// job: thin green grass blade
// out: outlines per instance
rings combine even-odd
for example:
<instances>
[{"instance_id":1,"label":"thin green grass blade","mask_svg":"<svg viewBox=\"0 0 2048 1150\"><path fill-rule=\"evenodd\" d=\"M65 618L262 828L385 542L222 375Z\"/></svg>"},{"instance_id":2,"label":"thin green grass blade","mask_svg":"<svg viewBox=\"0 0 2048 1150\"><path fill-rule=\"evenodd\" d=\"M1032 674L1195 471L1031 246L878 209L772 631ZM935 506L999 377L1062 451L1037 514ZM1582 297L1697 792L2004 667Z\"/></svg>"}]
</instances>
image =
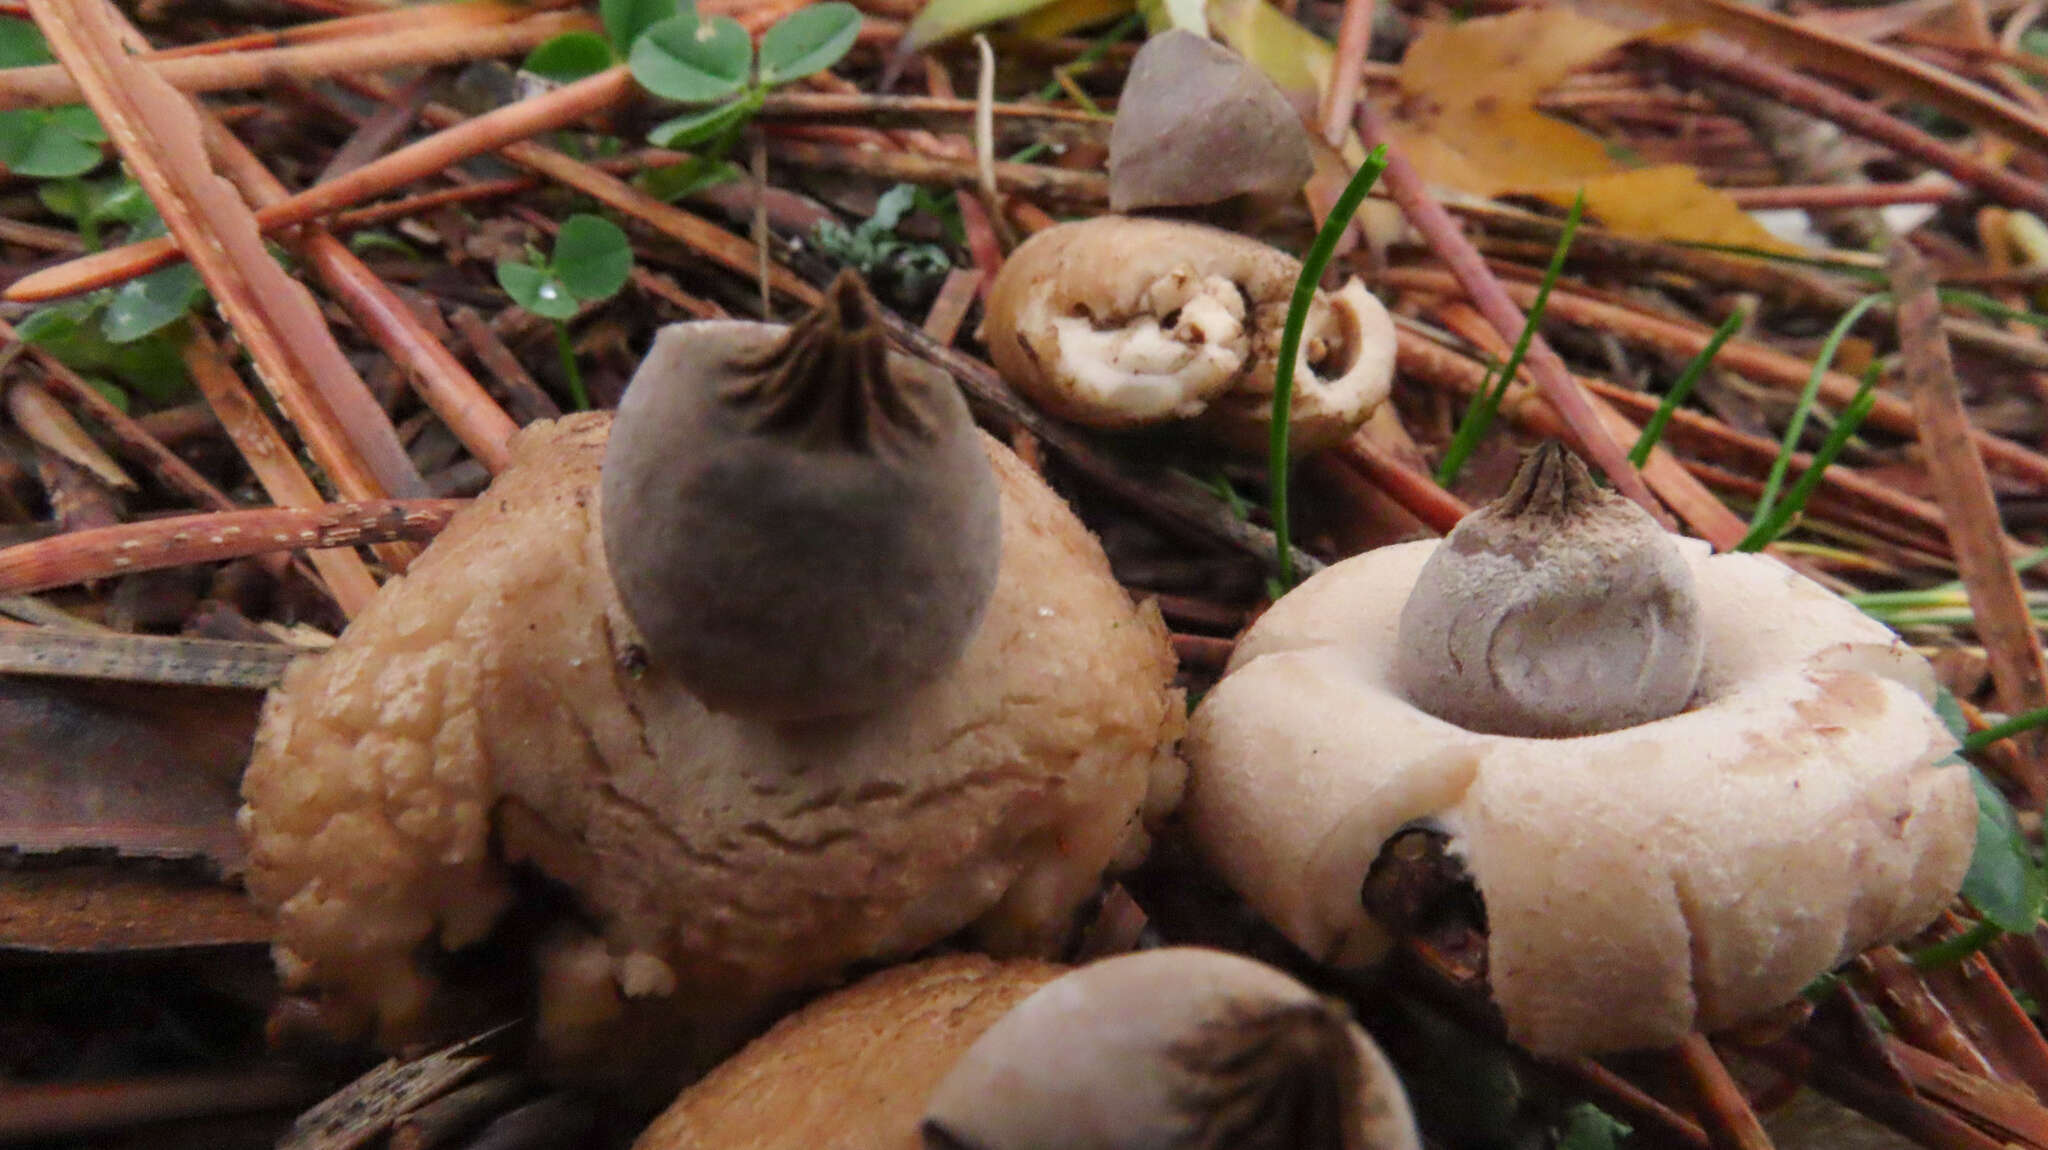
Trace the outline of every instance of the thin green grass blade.
<instances>
[{"instance_id":1,"label":"thin green grass blade","mask_svg":"<svg viewBox=\"0 0 2048 1150\"><path fill-rule=\"evenodd\" d=\"M1289 424L1295 368L1309 308L1318 284L1342 234L1387 164L1385 145L1374 148L1341 193L1305 257L1292 295L1276 364L1269 442L1269 510L1275 535L1279 581L1284 590L1295 583L1289 512Z\"/></svg>"},{"instance_id":2,"label":"thin green grass blade","mask_svg":"<svg viewBox=\"0 0 2048 1150\"><path fill-rule=\"evenodd\" d=\"M1976 753L2003 739L2048 725L2048 708L2026 712L1969 735L1963 740L1961 748L1963 753Z\"/></svg>"},{"instance_id":3,"label":"thin green grass blade","mask_svg":"<svg viewBox=\"0 0 2048 1150\"><path fill-rule=\"evenodd\" d=\"M1886 273L1882 267L1875 265L1868 260L1845 259L1838 256L1773 250L1744 245L1703 241L1680 240L1671 242L1678 246L1704 251L1755 259L1766 262L1822 269L1875 283L1885 282Z\"/></svg>"},{"instance_id":4,"label":"thin green grass blade","mask_svg":"<svg viewBox=\"0 0 2048 1150\"><path fill-rule=\"evenodd\" d=\"M1562 227L1559 239L1526 317L1524 326L1495 384L1489 390L1485 384L1462 420L1439 468L1437 478L1440 485L1450 487L1489 429L1507 388L1513 380L1538 329L1547 305L1547 299L1561 271L1583 214L1584 199L1582 191L1575 198Z\"/></svg>"},{"instance_id":5,"label":"thin green grass blade","mask_svg":"<svg viewBox=\"0 0 2048 1150\"><path fill-rule=\"evenodd\" d=\"M1824 474L1875 405L1878 368L1874 365L1866 372L1858 391L1843 410L1835 426L1814 455L1810 465L1782 500L1765 515L1761 507L1750 532L1736 547L1737 551L1752 552L1761 550L1785 531L1794 517L1802 511ZM1784 468L1789 462L1789 446L1773 470L1773 477L1781 480Z\"/></svg>"},{"instance_id":6,"label":"thin green grass blade","mask_svg":"<svg viewBox=\"0 0 2048 1150\"><path fill-rule=\"evenodd\" d=\"M2000 926L1987 921L1979 921L1963 933L1937 942L1909 954L1908 959L1914 969L1923 972L1943 969L1957 964L1973 955L2006 933Z\"/></svg>"},{"instance_id":7,"label":"thin green grass blade","mask_svg":"<svg viewBox=\"0 0 2048 1150\"><path fill-rule=\"evenodd\" d=\"M1677 408L1683 403L1723 346L1740 327L1748 314L1738 308L1721 325L1700 352L1686 367L1644 427L1629 455L1630 464L1639 469L1645 464Z\"/></svg>"},{"instance_id":8,"label":"thin green grass blade","mask_svg":"<svg viewBox=\"0 0 2048 1150\"><path fill-rule=\"evenodd\" d=\"M1914 605L1925 603L1959 603L1963 601L1963 584L1961 580L1951 580L1922 589L1860 593L1849 597L1851 601L1860 605L1866 602L1881 606ZM2014 559L2011 565L2016 574L2022 574L2048 561L2048 547L2042 547Z\"/></svg>"},{"instance_id":9,"label":"thin green grass blade","mask_svg":"<svg viewBox=\"0 0 2048 1150\"><path fill-rule=\"evenodd\" d=\"M1976 311L1982 316L1989 319L2015 321L2039 328L2048 328L2048 316L2037 311L2013 308L1984 293L1968 289L1954 288L1941 288L1936 291L1942 302L1964 306Z\"/></svg>"},{"instance_id":10,"label":"thin green grass blade","mask_svg":"<svg viewBox=\"0 0 2048 1150\"><path fill-rule=\"evenodd\" d=\"M1774 514L1775 506L1793 455L1824 377L1831 368L1841 344L1863 315L1889 298L1887 293L1878 293L1861 299L1843 315L1828 335L1797 403L1783 439L1781 450L1770 471L1751 521L1752 537L1759 525Z\"/></svg>"}]
</instances>

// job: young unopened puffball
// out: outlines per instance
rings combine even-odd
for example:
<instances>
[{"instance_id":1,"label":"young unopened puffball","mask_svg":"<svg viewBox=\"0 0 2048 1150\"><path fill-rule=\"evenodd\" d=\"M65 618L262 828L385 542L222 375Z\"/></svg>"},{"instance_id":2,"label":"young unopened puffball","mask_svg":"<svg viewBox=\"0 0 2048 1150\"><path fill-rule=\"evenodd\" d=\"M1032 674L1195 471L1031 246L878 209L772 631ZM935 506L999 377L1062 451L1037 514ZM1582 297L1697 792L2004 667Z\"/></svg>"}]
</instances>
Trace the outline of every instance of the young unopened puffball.
<instances>
[{"instance_id":1,"label":"young unopened puffball","mask_svg":"<svg viewBox=\"0 0 2048 1150\"><path fill-rule=\"evenodd\" d=\"M1111 209L1116 212L1215 204L1240 196L1282 197L1298 195L1314 171L1309 139L1299 114L1273 81L1238 54L1198 33L1174 28L1150 38L1134 57L1120 97L1109 143L1108 168Z\"/></svg>"},{"instance_id":2,"label":"young unopened puffball","mask_svg":"<svg viewBox=\"0 0 2048 1150\"><path fill-rule=\"evenodd\" d=\"M1396 672L1412 700L1429 713L1471 731L1530 736L1572 736L1618 729L1674 714L1690 700L1699 674L1703 640L1691 570L1670 535L1636 504L1596 485L1582 461L1552 441L1528 457L1505 495L1463 519L1424 565L1401 613Z\"/></svg>"},{"instance_id":3,"label":"young unopened puffball","mask_svg":"<svg viewBox=\"0 0 2048 1150\"><path fill-rule=\"evenodd\" d=\"M679 325L663 330L625 395L604 464L604 547L621 599L651 655L714 709L773 719L809 719L857 713L900 697L950 667L969 639L994 588L1001 543L997 487L954 381L932 366L890 354L866 290L851 272L842 274L818 309L786 331L740 322Z\"/></svg>"}]
</instances>

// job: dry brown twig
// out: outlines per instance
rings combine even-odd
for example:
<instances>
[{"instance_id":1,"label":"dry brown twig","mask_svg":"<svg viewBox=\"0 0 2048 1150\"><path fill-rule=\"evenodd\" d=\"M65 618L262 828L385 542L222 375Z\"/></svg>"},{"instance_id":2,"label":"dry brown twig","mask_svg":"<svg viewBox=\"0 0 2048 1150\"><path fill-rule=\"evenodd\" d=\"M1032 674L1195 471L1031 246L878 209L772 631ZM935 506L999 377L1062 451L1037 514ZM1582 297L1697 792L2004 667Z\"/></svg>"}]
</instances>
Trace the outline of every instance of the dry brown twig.
<instances>
[{"instance_id":1,"label":"dry brown twig","mask_svg":"<svg viewBox=\"0 0 2048 1150\"><path fill-rule=\"evenodd\" d=\"M296 550L315 551L397 541L427 542L469 501L428 499L235 510L146 520L93 530L72 532L0 550L0 595L18 595L128 574Z\"/></svg>"},{"instance_id":2,"label":"dry brown twig","mask_svg":"<svg viewBox=\"0 0 2048 1150\"><path fill-rule=\"evenodd\" d=\"M431 28L410 28L403 34L379 33L279 48L148 60L146 68L176 90L194 94L232 89L266 87L281 77L312 79L410 66L443 64L522 52L565 32L587 29L592 23L580 14L541 13L515 22L458 23L444 20ZM65 64L6 70L0 77L0 110L59 105L79 101L85 88ZM492 11L511 15L494 4Z\"/></svg>"},{"instance_id":3,"label":"dry brown twig","mask_svg":"<svg viewBox=\"0 0 2048 1150\"><path fill-rule=\"evenodd\" d=\"M1999 512L1968 415L1961 402L1946 339L1939 324L1940 305L1924 260L1901 241L1892 247L1891 275L1898 304L1905 379L1919 431L1922 458L1948 522L1952 545L2004 707L2013 714L2048 707L2048 666L2018 576L2008 559ZM2024 772L2019 780L2028 806L2038 810L2048 799L2048 775L2042 768L2040 737L2037 733L2022 737Z\"/></svg>"},{"instance_id":4,"label":"dry brown twig","mask_svg":"<svg viewBox=\"0 0 2048 1150\"><path fill-rule=\"evenodd\" d=\"M509 439L517 427L468 372L397 296L341 241L323 227L308 224L295 234L296 246L327 287L371 337L401 366L414 389L474 456L495 474L510 464ZM249 149L216 121L205 124L208 151L254 206L275 205L288 197L287 190Z\"/></svg>"},{"instance_id":5,"label":"dry brown twig","mask_svg":"<svg viewBox=\"0 0 2048 1150\"><path fill-rule=\"evenodd\" d=\"M424 494L424 486L387 420L342 355L310 295L270 259L253 222L230 187L213 175L204 154L198 117L185 99L128 57L120 46L120 28L105 6L95 0L34 0L30 7L59 58L74 72L131 170L147 191L256 362L259 371L339 490L355 498L412 497ZM401 563L408 551L387 552Z\"/></svg>"},{"instance_id":6,"label":"dry brown twig","mask_svg":"<svg viewBox=\"0 0 2048 1150\"><path fill-rule=\"evenodd\" d=\"M1711 325L1652 314L1561 288L1550 293L1545 319L1614 333L1625 341L1645 344L1679 359L1699 354L1713 336ZM1715 364L1757 382L1794 392L1805 386L1813 366L1805 359L1753 340L1735 338L1723 345ZM2011 440L1980 429L1967 428L1967 435L1984 457L2010 473L2040 484L2048 481L2048 457ZM1459 286L1451 272L1430 268L1392 268L1380 280L1391 287L1449 293ZM1881 391L1867 421L1871 427L1902 434L1912 434L1917 424L1910 402ZM1856 377L1840 370L1823 373L1819 396L1835 406L1846 405L1861 385ZM1526 306L1535 299L1535 284L1508 281L1499 286L1512 301Z\"/></svg>"},{"instance_id":7,"label":"dry brown twig","mask_svg":"<svg viewBox=\"0 0 2048 1150\"><path fill-rule=\"evenodd\" d=\"M1705 1035L1694 1033L1681 1042L1677 1052L1678 1061L1699 1097L1705 1114L1713 1123L1710 1131L1716 1146L1730 1150L1772 1150L1773 1145L1745 1096Z\"/></svg>"},{"instance_id":8,"label":"dry brown twig","mask_svg":"<svg viewBox=\"0 0 2048 1150\"><path fill-rule=\"evenodd\" d=\"M615 104L632 90L631 76L622 65L548 93L471 119L447 112L448 130L383 156L337 180L315 185L257 213L257 224L266 232L306 222L442 171L461 160L507 146L576 121ZM34 302L102 287L142 274L178 259L178 246L168 239L154 239L115 248L25 276L7 288L6 299ZM388 99L388 88L378 94Z\"/></svg>"}]
</instances>

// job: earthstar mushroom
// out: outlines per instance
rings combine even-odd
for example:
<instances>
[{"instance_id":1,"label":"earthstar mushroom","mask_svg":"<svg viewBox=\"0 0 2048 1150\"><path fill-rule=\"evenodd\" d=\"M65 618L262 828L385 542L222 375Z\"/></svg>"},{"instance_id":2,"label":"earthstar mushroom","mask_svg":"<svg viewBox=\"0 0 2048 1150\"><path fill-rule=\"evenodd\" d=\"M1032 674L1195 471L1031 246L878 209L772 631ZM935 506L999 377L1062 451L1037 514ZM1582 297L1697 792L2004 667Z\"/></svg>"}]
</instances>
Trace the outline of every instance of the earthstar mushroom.
<instances>
[{"instance_id":1,"label":"earthstar mushroom","mask_svg":"<svg viewBox=\"0 0 2048 1150\"><path fill-rule=\"evenodd\" d=\"M1049 228L1022 244L1004 264L991 290L985 332L991 358L1005 379L1045 410L1090 427L1125 428L1200 416L1227 442L1262 449L1281 334L1300 263L1257 240L1193 223L1106 215ZM1335 292L1317 292L1307 318L1290 422L1296 448L1304 452L1328 446L1350 434L1390 392L1395 344L1392 320L1372 294L1354 280Z\"/></svg>"},{"instance_id":2,"label":"earthstar mushroom","mask_svg":"<svg viewBox=\"0 0 2048 1150\"><path fill-rule=\"evenodd\" d=\"M1674 714L1574 738L1483 732L1429 713L1402 672L1403 609L1450 543L1427 541L1377 549L1324 570L1282 599L1241 639L1224 678L1196 711L1184 749L1192 769L1185 817L1202 852L1250 903L1315 958L1348 966L1376 961L1392 940L1360 898L1366 877L1388 841L1419 821L1441 830L1484 902L1491 987L1514 1039L1543 1054L1572 1054L1671 1044L1693 1030L1727 1026L1791 1000L1811 979L1868 946L1904 937L1937 915L1957 891L1974 845L1975 808L1967 770L1946 759L1955 742L1929 706L1936 687L1928 664L1877 622L1770 557L1711 553L1698 541L1675 540L1696 592L1703 657L1688 706ZM1498 604L1485 604L1474 619L1503 621Z\"/></svg>"},{"instance_id":3,"label":"earthstar mushroom","mask_svg":"<svg viewBox=\"0 0 2048 1150\"><path fill-rule=\"evenodd\" d=\"M1184 719L1165 630L1152 606L1133 607L1094 540L1056 495L1002 446L976 432L964 441L986 461L1000 507L1000 562L986 606L950 666L859 714L792 724L710 708L666 658L613 586L603 531L617 491L663 499L714 490L735 516L749 509L732 487L601 484L612 417L593 413L530 426L513 440L514 464L453 521L404 578L392 580L328 653L298 662L268 700L243 790L251 894L278 915L277 956L283 978L390 1045L434 1035L489 989L450 975L447 959L508 924L542 937L511 981L531 983L542 1053L565 1073L660 1080L710 1064L766 1022L787 995L828 981L849 964L909 954L955 934L1002 954L1045 953L1058 946L1106 866L1132 864L1178 796L1182 770L1172 751ZM680 339L751 353L786 336L774 326L721 322L667 330L629 391L728 385L731 373L678 377ZM532 906L512 915L527 871L547 878L574 910L543 929ZM887 370L901 380L922 370L889 352ZM835 580L848 564L817 562L807 576ZM665 405L629 399L622 421ZM636 521L658 531L665 514L644 509ZM821 452L854 456L842 443L825 434ZM763 544L762 554L786 561L792 547ZM867 367L843 379L874 384Z\"/></svg>"}]
</instances>

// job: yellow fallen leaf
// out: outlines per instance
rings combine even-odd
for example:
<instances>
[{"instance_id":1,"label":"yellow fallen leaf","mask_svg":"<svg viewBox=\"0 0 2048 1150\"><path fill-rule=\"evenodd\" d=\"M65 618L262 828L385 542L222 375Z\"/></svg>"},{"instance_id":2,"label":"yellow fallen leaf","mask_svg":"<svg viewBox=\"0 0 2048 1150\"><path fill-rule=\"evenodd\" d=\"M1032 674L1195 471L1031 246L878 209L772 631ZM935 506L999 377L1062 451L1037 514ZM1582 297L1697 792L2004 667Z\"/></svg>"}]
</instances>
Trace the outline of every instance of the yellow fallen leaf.
<instances>
[{"instance_id":1,"label":"yellow fallen leaf","mask_svg":"<svg viewBox=\"0 0 2048 1150\"><path fill-rule=\"evenodd\" d=\"M1534 111L1530 106L1495 103L1441 109L1418 119L1400 113L1388 124L1394 145L1432 183L1483 196L1572 185L1617 171L1617 164L1600 140L1575 126Z\"/></svg>"},{"instance_id":2,"label":"yellow fallen leaf","mask_svg":"<svg viewBox=\"0 0 2048 1150\"><path fill-rule=\"evenodd\" d=\"M1534 110L1535 100L1573 71L1601 57L1631 38L1631 34L1578 14L1569 8L1545 7L1451 24L1428 25L1407 50L1400 71L1401 96L1389 124L1397 144L1429 181L1483 196L1576 183L1617 170L1617 164L1596 136Z\"/></svg>"},{"instance_id":3,"label":"yellow fallen leaf","mask_svg":"<svg viewBox=\"0 0 2048 1150\"><path fill-rule=\"evenodd\" d=\"M1135 9L1135 0L1053 0L1053 2L1017 19L1012 30L1025 39L1051 39L1128 14Z\"/></svg>"},{"instance_id":4,"label":"yellow fallen leaf","mask_svg":"<svg viewBox=\"0 0 2048 1150\"><path fill-rule=\"evenodd\" d=\"M1789 252L1800 250L1770 234L1725 193L1701 183L1695 171L1684 165L1670 164L1610 174L1585 181L1583 185L1587 213L1599 219L1611 231L1638 238L1660 238ZM1560 204L1569 203L1569 194L1549 193L1544 197Z\"/></svg>"},{"instance_id":5,"label":"yellow fallen leaf","mask_svg":"<svg viewBox=\"0 0 2048 1150\"><path fill-rule=\"evenodd\" d=\"M1139 0L1138 9L1144 16L1148 35L1158 35L1170 30L1181 29L1206 37L1210 36L1205 0Z\"/></svg>"},{"instance_id":6,"label":"yellow fallen leaf","mask_svg":"<svg viewBox=\"0 0 2048 1150\"><path fill-rule=\"evenodd\" d=\"M1212 29L1218 39L1263 71L1298 107L1314 110L1331 78L1334 53L1332 46L1262 0L1209 0L1207 14Z\"/></svg>"},{"instance_id":7,"label":"yellow fallen leaf","mask_svg":"<svg viewBox=\"0 0 2048 1150\"><path fill-rule=\"evenodd\" d=\"M1881 44L1865 42L1736 0L1598 0L1602 7L1633 10L1638 19L1685 22L1701 26L1748 49L1768 54L1774 61L1817 71L1904 100L1923 102L1978 129L2015 142L2041 154L2048 154L2048 115L2042 115L1937 66Z\"/></svg>"},{"instance_id":8,"label":"yellow fallen leaf","mask_svg":"<svg viewBox=\"0 0 2048 1150\"><path fill-rule=\"evenodd\" d=\"M1562 7L1545 7L1426 28L1410 47L1400 69L1401 94L1388 123L1394 145L1432 183L1488 198L1515 191L1564 203L1584 188L1588 214L1614 230L1635 236L1790 250L1722 193L1701 183L1693 169L1678 164L1629 171L1597 136L1535 110L1535 100L1570 74L1638 35Z\"/></svg>"},{"instance_id":9,"label":"yellow fallen leaf","mask_svg":"<svg viewBox=\"0 0 2048 1150\"><path fill-rule=\"evenodd\" d=\"M931 44L1005 20L1016 18L1048 6L1054 0L932 0L914 18L902 39L898 54L907 55Z\"/></svg>"},{"instance_id":10,"label":"yellow fallen leaf","mask_svg":"<svg viewBox=\"0 0 2048 1150\"><path fill-rule=\"evenodd\" d=\"M1410 46L1401 65L1400 82L1405 93L1432 98L1447 108L1500 103L1532 105L1538 96L1575 71L1634 38L1635 34L1581 15L1569 7L1524 8L1501 16L1429 25Z\"/></svg>"}]
</instances>

